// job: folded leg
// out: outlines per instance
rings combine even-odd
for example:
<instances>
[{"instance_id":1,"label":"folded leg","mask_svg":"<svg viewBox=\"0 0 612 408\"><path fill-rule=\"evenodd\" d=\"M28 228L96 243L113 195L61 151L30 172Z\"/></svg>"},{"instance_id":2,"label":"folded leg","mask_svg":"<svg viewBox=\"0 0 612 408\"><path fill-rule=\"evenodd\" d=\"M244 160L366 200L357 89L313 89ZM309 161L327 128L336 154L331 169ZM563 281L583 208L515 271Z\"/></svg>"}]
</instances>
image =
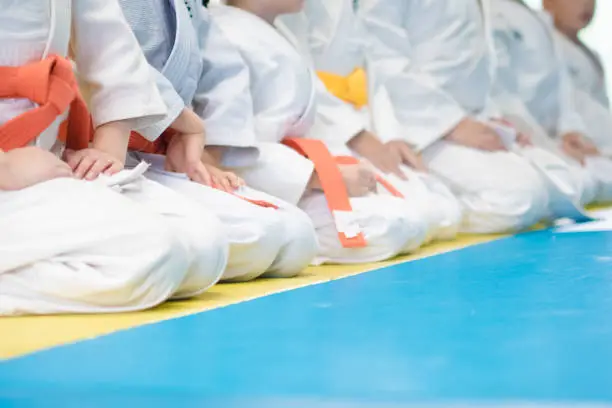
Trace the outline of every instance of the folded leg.
<instances>
[{"instance_id":1,"label":"folded leg","mask_svg":"<svg viewBox=\"0 0 612 408\"><path fill-rule=\"evenodd\" d=\"M411 209L421 215L423 219L427 220L428 228L426 243L435 240L450 240L455 238L462 221L462 209L460 203L450 190L439 180L435 176L418 172L403 165L402 170L407 177L406 181L393 174L381 175L396 189L403 195L406 203ZM379 187L379 193L386 194L385 189Z\"/></svg>"},{"instance_id":2,"label":"folded leg","mask_svg":"<svg viewBox=\"0 0 612 408\"><path fill-rule=\"evenodd\" d=\"M355 219L366 239L368 246L361 248L343 248L339 240L335 223L327 204L325 196L321 193L316 192L308 194L301 202L300 206L312 220L316 230L320 247L316 263L330 263L347 264L383 261L408 252L414 251L422 245L426 237L427 227L426 221L415 211L411 213L407 208L403 200L395 197L378 195L350 199Z\"/></svg>"},{"instance_id":3,"label":"folded leg","mask_svg":"<svg viewBox=\"0 0 612 408\"><path fill-rule=\"evenodd\" d=\"M57 179L15 192L0 192L0 315L70 313L101 313L130 311L150 308L166 300L178 289L185 277L189 263L188 249L159 216L105 187L72 179Z\"/></svg>"},{"instance_id":4,"label":"folded leg","mask_svg":"<svg viewBox=\"0 0 612 408\"><path fill-rule=\"evenodd\" d=\"M461 231L471 233L500 233L521 230L533 226L548 214L548 194L543 180L531 164L517 154L510 152L490 152L474 149L441 140L423 152L424 159L433 174L439 177L451 190L463 206L464 214Z\"/></svg>"},{"instance_id":5,"label":"folded leg","mask_svg":"<svg viewBox=\"0 0 612 408\"><path fill-rule=\"evenodd\" d=\"M313 227L299 209L276 198L249 188L242 188L237 193L243 197L271 202L278 205L278 209L261 207L236 196L189 181L185 176L174 173L165 172L159 162L152 161L153 165L147 173L147 177L171 189L196 203L202 210L215 214L221 221L227 232L230 245L230 252L228 265L222 279L226 281L244 281L253 279L267 273L285 277L292 276L302 271L309 263L316 251L316 239Z\"/></svg>"},{"instance_id":6,"label":"folded leg","mask_svg":"<svg viewBox=\"0 0 612 408\"><path fill-rule=\"evenodd\" d=\"M219 281L227 265L229 249L226 230L214 212L201 207L188 198L153 180L143 177L137 184L136 188L127 188L122 191L123 195L133 200L151 211L163 216L164 221L173 230L176 237L181 240L190 249L191 259L191 264L186 277L172 298L185 298L195 296L203 292Z\"/></svg>"}]
</instances>

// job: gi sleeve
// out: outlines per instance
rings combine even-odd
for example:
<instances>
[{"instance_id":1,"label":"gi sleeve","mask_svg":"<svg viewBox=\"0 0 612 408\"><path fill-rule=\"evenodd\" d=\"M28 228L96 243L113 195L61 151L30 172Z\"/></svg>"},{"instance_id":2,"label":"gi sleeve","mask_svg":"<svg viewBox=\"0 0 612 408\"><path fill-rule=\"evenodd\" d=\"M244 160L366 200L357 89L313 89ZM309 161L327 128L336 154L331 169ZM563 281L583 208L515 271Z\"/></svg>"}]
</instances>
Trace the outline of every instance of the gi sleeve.
<instances>
[{"instance_id":1,"label":"gi sleeve","mask_svg":"<svg viewBox=\"0 0 612 408\"><path fill-rule=\"evenodd\" d=\"M142 128L154 123L162 118L167 110L156 86L154 75L145 58L134 35L124 17L117 0L79 0L73 2L73 32L71 47L85 94L89 97L90 110L96 127L112 121L129 120L133 129Z\"/></svg>"},{"instance_id":2,"label":"gi sleeve","mask_svg":"<svg viewBox=\"0 0 612 408\"><path fill-rule=\"evenodd\" d=\"M383 0L361 0L359 7L359 14L369 34L367 44L367 68L375 70L376 86L385 86L401 127L397 135L389 135L394 139L403 139L413 144L417 150L422 150L445 136L462 120L469 115L454 98L440 87L434 73L428 71L428 67L420 65L414 59L410 44L410 38L405 26L409 6L408 2Z\"/></svg>"},{"instance_id":3,"label":"gi sleeve","mask_svg":"<svg viewBox=\"0 0 612 408\"><path fill-rule=\"evenodd\" d=\"M203 68L193 103L193 109L205 122L207 137L207 144L240 147L250 147L255 145L256 137L254 129L253 104L250 92L250 82L249 69L239 52L224 36L219 27L210 18L206 9L201 7L194 11L199 12L202 16L197 25L198 38L201 43L200 53L203 63Z\"/></svg>"}]
</instances>

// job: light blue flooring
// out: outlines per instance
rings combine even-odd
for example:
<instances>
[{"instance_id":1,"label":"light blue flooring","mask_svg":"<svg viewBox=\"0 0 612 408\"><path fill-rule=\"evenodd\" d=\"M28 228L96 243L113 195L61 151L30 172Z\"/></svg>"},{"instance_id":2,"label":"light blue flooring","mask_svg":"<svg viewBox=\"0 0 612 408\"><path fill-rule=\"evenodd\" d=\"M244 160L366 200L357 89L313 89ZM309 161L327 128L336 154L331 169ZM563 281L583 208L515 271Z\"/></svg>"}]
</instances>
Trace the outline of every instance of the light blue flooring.
<instances>
[{"instance_id":1,"label":"light blue flooring","mask_svg":"<svg viewBox=\"0 0 612 408\"><path fill-rule=\"evenodd\" d=\"M422 407L429 403L495 406L498 402L612 403L612 232L557 234L547 231L525 234L333 282L295 290L196 315L142 327L0 363L0 407L268 407L273 408Z\"/></svg>"}]
</instances>

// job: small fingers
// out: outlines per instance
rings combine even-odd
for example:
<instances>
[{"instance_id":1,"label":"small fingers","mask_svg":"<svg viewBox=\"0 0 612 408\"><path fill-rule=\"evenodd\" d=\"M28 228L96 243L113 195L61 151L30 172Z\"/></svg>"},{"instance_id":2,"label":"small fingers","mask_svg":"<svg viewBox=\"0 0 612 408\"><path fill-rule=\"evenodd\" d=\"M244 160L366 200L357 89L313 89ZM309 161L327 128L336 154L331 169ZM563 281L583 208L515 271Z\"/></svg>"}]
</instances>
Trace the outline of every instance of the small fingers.
<instances>
[{"instance_id":1,"label":"small fingers","mask_svg":"<svg viewBox=\"0 0 612 408\"><path fill-rule=\"evenodd\" d=\"M380 166L376 166L377 168L386 174L395 174L401 177L400 175L401 173L400 169L401 161L385 162L383 161Z\"/></svg>"},{"instance_id":2,"label":"small fingers","mask_svg":"<svg viewBox=\"0 0 612 408\"><path fill-rule=\"evenodd\" d=\"M212 187L215 183L210 175L206 172L197 171L191 174L189 178L193 181L200 184Z\"/></svg>"},{"instance_id":3,"label":"small fingers","mask_svg":"<svg viewBox=\"0 0 612 408\"><path fill-rule=\"evenodd\" d=\"M245 185L245 184L244 180L233 173L228 173L228 175L230 182L231 186L235 189L237 189Z\"/></svg>"},{"instance_id":4,"label":"small fingers","mask_svg":"<svg viewBox=\"0 0 612 408\"><path fill-rule=\"evenodd\" d=\"M202 163L198 163L195 169L190 176L192 181L208 186L213 186L213 178L207 168Z\"/></svg>"},{"instance_id":5,"label":"small fingers","mask_svg":"<svg viewBox=\"0 0 612 408\"><path fill-rule=\"evenodd\" d=\"M75 171L78 167L80 163L84 156L83 155L71 150L72 151L66 151L64 155L64 158L66 162L73 171Z\"/></svg>"},{"instance_id":6,"label":"small fingers","mask_svg":"<svg viewBox=\"0 0 612 408\"><path fill-rule=\"evenodd\" d=\"M211 182L210 186L213 188L218 189L222 189L220 181L218 177L214 175L211 178Z\"/></svg>"},{"instance_id":7,"label":"small fingers","mask_svg":"<svg viewBox=\"0 0 612 408\"><path fill-rule=\"evenodd\" d=\"M85 156L84 155L74 170L75 177L82 179L84 178L96 161L93 157Z\"/></svg>"},{"instance_id":8,"label":"small fingers","mask_svg":"<svg viewBox=\"0 0 612 408\"><path fill-rule=\"evenodd\" d=\"M90 168L86 174L85 179L90 181L95 179L103 172L104 172L113 165L113 161L106 159L100 158L95 161Z\"/></svg>"},{"instance_id":9,"label":"small fingers","mask_svg":"<svg viewBox=\"0 0 612 408\"><path fill-rule=\"evenodd\" d=\"M111 165L105 169L104 174L107 175L113 175L117 173L122 170L123 170L124 166L124 164L119 161L113 161Z\"/></svg>"},{"instance_id":10,"label":"small fingers","mask_svg":"<svg viewBox=\"0 0 612 408\"><path fill-rule=\"evenodd\" d=\"M232 187L230 179L226 176L220 178L221 186L224 192L225 191L231 194L234 190L234 188Z\"/></svg>"},{"instance_id":11,"label":"small fingers","mask_svg":"<svg viewBox=\"0 0 612 408\"><path fill-rule=\"evenodd\" d=\"M403 145L401 150L402 156L402 162L410 167L420 171L426 171L425 167L420 156L416 153L407 145Z\"/></svg>"}]
</instances>

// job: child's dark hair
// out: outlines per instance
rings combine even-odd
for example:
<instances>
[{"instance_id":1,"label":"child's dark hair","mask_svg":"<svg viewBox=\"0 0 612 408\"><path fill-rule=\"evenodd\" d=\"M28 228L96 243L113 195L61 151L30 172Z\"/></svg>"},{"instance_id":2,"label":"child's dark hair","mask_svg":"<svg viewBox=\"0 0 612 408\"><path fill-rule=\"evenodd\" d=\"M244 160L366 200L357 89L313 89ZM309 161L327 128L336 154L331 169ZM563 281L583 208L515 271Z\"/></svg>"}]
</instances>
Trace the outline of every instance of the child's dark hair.
<instances>
[{"instance_id":1,"label":"child's dark hair","mask_svg":"<svg viewBox=\"0 0 612 408\"><path fill-rule=\"evenodd\" d=\"M207 7L209 2L209 0L202 0L202 3L204 7Z\"/></svg>"}]
</instances>

